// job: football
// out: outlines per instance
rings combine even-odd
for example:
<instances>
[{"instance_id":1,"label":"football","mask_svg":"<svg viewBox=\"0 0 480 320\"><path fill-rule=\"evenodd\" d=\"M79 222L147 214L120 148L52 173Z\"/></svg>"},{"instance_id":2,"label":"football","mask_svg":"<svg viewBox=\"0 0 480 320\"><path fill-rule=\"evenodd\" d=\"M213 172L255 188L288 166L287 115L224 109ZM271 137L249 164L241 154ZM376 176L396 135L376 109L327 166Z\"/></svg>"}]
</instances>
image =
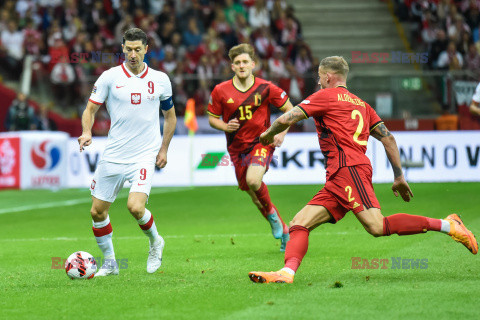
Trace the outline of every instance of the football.
<instances>
[{"instance_id":1,"label":"football","mask_svg":"<svg viewBox=\"0 0 480 320\"><path fill-rule=\"evenodd\" d=\"M71 254L68 258L65 263L65 269L67 276L71 279L89 279L93 278L97 269L97 265L95 260L93 256L86 252L78 251Z\"/></svg>"}]
</instances>

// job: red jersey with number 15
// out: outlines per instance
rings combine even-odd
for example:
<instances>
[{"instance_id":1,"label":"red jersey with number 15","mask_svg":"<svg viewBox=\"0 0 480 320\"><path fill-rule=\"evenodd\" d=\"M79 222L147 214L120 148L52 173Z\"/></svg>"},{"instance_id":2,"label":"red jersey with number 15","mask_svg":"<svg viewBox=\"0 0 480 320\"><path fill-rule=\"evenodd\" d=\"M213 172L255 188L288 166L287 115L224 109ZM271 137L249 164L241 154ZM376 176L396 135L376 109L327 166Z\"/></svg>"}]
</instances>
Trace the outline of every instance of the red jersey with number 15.
<instances>
[{"instance_id":1,"label":"red jersey with number 15","mask_svg":"<svg viewBox=\"0 0 480 320\"><path fill-rule=\"evenodd\" d=\"M370 105L348 91L346 87L340 86L334 88L322 89L316 92L300 103L298 106L304 112L306 117L314 117L321 150L325 158L326 176L327 181L340 167L353 166L363 164L371 165L370 161L365 154L367 149L367 141L372 130L377 126L383 122Z\"/></svg>"},{"instance_id":2,"label":"red jersey with number 15","mask_svg":"<svg viewBox=\"0 0 480 320\"><path fill-rule=\"evenodd\" d=\"M278 108L284 107L288 99L286 92L268 81L255 77L253 85L245 91L238 90L233 83L233 79L218 84L211 93L207 114L222 119L226 123L233 119L237 119L240 123L240 127L237 131L230 133L226 133L228 153L233 154L248 152L247 151L259 142L259 137L270 125L270 110L269 105L271 104Z\"/></svg>"}]
</instances>

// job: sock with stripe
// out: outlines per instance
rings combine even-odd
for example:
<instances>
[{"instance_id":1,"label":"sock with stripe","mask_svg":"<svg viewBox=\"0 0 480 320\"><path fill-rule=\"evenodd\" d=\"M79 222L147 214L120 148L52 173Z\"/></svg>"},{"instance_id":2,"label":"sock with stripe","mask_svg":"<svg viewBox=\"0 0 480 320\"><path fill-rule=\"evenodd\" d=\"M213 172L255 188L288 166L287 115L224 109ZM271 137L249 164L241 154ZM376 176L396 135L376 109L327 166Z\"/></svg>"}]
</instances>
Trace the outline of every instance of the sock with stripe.
<instances>
[{"instance_id":1,"label":"sock with stripe","mask_svg":"<svg viewBox=\"0 0 480 320\"><path fill-rule=\"evenodd\" d=\"M137 221L140 227L143 231L149 238L151 244L155 242L155 240L159 237L155 222L154 221L153 216L149 210L145 208L145 212L142 218L138 219Z\"/></svg>"},{"instance_id":2,"label":"sock with stripe","mask_svg":"<svg viewBox=\"0 0 480 320\"><path fill-rule=\"evenodd\" d=\"M448 222L444 220L430 218L422 216L412 215L401 213L385 217L384 216L383 223L383 231L384 235L388 236L392 234L405 235L409 235L427 232L428 231L438 231L446 233L450 232L450 226Z\"/></svg>"},{"instance_id":3,"label":"sock with stripe","mask_svg":"<svg viewBox=\"0 0 480 320\"><path fill-rule=\"evenodd\" d=\"M114 260L115 256L112 239L113 231L108 214L106 220L99 222L93 221L93 225L92 229L98 245L103 254L105 259L109 259Z\"/></svg>"},{"instance_id":4,"label":"sock with stripe","mask_svg":"<svg viewBox=\"0 0 480 320\"><path fill-rule=\"evenodd\" d=\"M308 249L308 244L309 230L302 226L296 225L291 227L289 232L290 234L290 241L287 242L285 253L285 267L281 270L284 270L291 274L295 273L299 267Z\"/></svg>"}]
</instances>

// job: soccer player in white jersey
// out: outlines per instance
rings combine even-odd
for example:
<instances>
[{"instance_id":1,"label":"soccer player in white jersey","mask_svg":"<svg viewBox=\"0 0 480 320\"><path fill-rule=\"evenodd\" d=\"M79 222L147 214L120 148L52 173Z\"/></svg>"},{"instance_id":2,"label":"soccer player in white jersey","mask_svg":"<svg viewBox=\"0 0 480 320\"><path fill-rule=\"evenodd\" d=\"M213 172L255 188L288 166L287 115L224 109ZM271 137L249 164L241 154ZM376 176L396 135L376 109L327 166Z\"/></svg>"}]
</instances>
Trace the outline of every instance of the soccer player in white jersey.
<instances>
[{"instance_id":1,"label":"soccer player in white jersey","mask_svg":"<svg viewBox=\"0 0 480 320\"><path fill-rule=\"evenodd\" d=\"M156 165L163 169L167 163L167 151L176 127L176 117L173 105L171 82L166 74L149 68L143 60L148 49L146 33L137 28L131 28L124 33L122 48L125 55L125 62L102 73L94 85L90 98L82 117L82 134L78 139L81 151L93 142L91 130L97 110L105 102L111 118L111 126L108 134L107 145L95 172L91 186L92 202L91 214L93 221L93 230L97 243L105 258L105 262L95 276L115 275L119 273L118 266L116 262L112 240L112 231L108 211L125 181L131 181L131 186L127 204L127 208L149 239L150 247L147 262L147 272L154 273L161 265L164 240L158 233L151 212L145 207L151 188L151 183ZM159 109L162 109L165 119L163 134L163 141L160 136Z\"/></svg>"}]
</instances>

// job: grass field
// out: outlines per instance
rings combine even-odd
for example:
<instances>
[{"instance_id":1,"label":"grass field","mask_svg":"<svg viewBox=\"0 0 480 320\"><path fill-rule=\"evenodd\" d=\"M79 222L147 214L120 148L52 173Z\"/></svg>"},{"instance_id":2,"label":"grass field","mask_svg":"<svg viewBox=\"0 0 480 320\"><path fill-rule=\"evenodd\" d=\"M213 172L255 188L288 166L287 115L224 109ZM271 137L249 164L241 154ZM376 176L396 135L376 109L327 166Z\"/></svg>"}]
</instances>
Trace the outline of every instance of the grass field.
<instances>
[{"instance_id":1,"label":"grass field","mask_svg":"<svg viewBox=\"0 0 480 320\"><path fill-rule=\"evenodd\" d=\"M250 282L247 275L252 270L270 271L283 267L283 254L279 252L279 242L272 237L267 223L250 202L248 196L232 187L153 189L148 207L154 215L158 229L166 241L161 271L153 275L145 273L148 241L126 209L126 190L122 192L110 210L116 255L120 259L128 259L128 268L121 270L120 276L94 279L89 281L70 281L63 270L52 269L52 257L66 257L76 250L88 251L95 256L101 255L91 230L89 190L37 191L0 191L0 319L192 319L444 319L451 318L478 319L477 303L480 292L480 264L477 257L445 235L433 232L415 236L375 238L366 233L351 213L336 225L324 225L311 233L309 250L292 285L280 284L261 285ZM412 184L415 199L410 203L404 203L391 194L390 185L375 185L385 215L402 212L442 218L453 212L461 214L466 226L476 234L480 234L479 183L458 183L454 184ZM285 219L289 220L318 190L319 186L270 186L271 196ZM387 259L398 257L405 259L428 259L428 269L389 269L367 270L352 269L352 257Z\"/></svg>"}]
</instances>

